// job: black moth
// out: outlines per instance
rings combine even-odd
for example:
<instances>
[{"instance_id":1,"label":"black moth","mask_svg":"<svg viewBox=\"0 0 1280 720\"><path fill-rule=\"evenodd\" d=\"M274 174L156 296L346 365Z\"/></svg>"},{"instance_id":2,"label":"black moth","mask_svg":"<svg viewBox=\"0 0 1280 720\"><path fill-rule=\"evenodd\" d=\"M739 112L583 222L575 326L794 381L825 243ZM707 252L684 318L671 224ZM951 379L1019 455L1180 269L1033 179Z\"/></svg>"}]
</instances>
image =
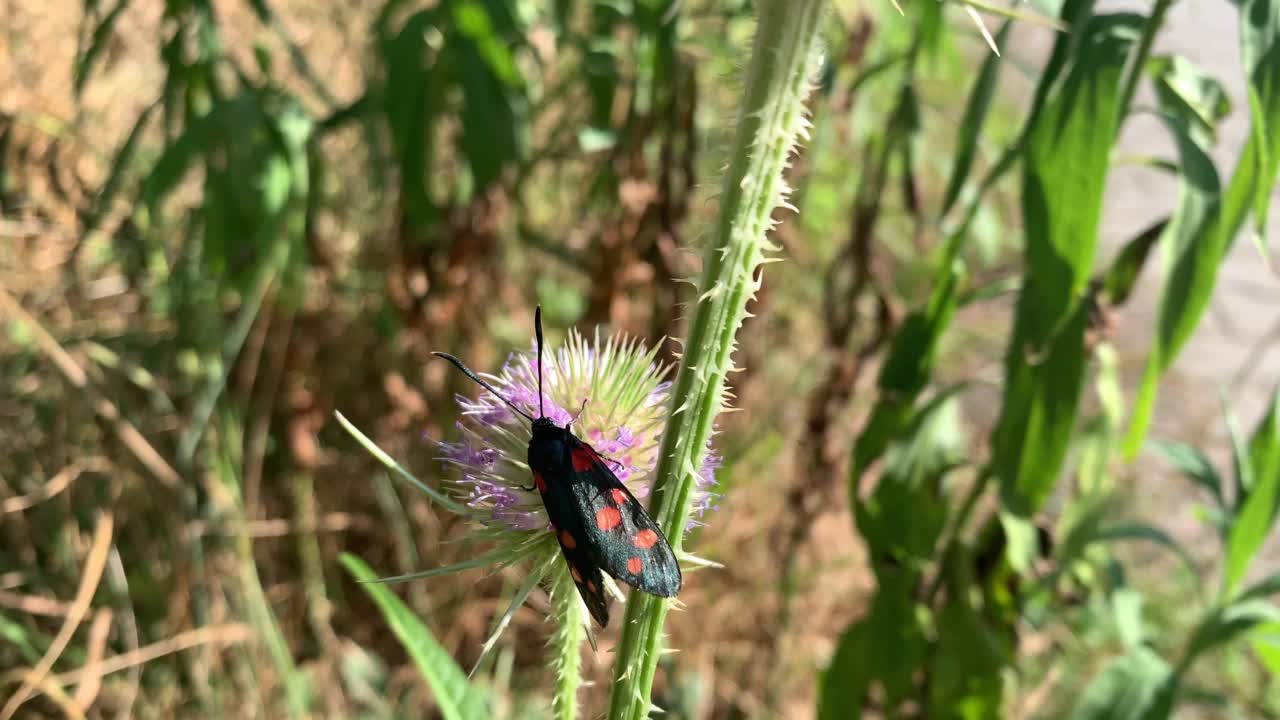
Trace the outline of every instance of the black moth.
<instances>
[{"instance_id":1,"label":"black moth","mask_svg":"<svg viewBox=\"0 0 1280 720\"><path fill-rule=\"evenodd\" d=\"M533 475L533 488L538 490L570 573L593 618L602 628L608 625L608 612L601 571L640 590L662 597L674 597L681 589L682 577L676 558L664 534L595 449L544 415L542 404L542 356L543 336L540 307L535 311L538 369L539 415L536 419L513 404L451 354L432 353L445 359L533 424L528 450L528 463Z\"/></svg>"}]
</instances>

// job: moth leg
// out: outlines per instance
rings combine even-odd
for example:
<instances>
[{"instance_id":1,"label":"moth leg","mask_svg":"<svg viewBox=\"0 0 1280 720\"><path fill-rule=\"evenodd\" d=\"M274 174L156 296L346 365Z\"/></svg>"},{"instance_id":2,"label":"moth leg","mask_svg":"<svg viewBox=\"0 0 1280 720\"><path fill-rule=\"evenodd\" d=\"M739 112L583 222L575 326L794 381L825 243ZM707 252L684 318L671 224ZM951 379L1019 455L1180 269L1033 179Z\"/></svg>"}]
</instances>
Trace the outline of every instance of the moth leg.
<instances>
[{"instance_id":1,"label":"moth leg","mask_svg":"<svg viewBox=\"0 0 1280 720\"><path fill-rule=\"evenodd\" d=\"M567 424L566 427L567 428L571 427L573 423L577 421L577 420L584 411L587 404L590 398L584 398L581 406L579 412L572 417Z\"/></svg>"}]
</instances>

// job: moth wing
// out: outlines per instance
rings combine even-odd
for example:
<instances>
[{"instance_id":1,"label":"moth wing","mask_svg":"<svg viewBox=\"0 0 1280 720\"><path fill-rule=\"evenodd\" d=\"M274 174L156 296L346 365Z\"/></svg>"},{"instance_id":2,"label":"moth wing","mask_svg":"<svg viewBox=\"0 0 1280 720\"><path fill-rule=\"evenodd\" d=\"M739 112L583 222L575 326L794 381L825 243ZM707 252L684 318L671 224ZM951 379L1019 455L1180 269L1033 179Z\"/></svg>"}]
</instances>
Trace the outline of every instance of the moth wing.
<instances>
[{"instance_id":1,"label":"moth wing","mask_svg":"<svg viewBox=\"0 0 1280 720\"><path fill-rule=\"evenodd\" d=\"M607 600L605 596L601 568L590 545L591 541L585 527L585 520L580 515L569 483L557 481L547 482L535 473L535 482L542 494L542 498L563 556L569 568L570 574L591 615L602 628L607 627L609 615Z\"/></svg>"},{"instance_id":2,"label":"moth wing","mask_svg":"<svg viewBox=\"0 0 1280 720\"><path fill-rule=\"evenodd\" d=\"M577 478L569 487L578 507L587 544L599 566L615 578L645 592L664 597L674 597L682 586L682 577L677 560L664 534L638 501L591 446L573 437L570 449L570 459Z\"/></svg>"},{"instance_id":3,"label":"moth wing","mask_svg":"<svg viewBox=\"0 0 1280 720\"><path fill-rule=\"evenodd\" d=\"M602 628L607 627L609 616L607 600L605 596L601 568L591 557L589 549L577 541L567 529L558 530L561 552L569 566L572 578L591 615Z\"/></svg>"}]
</instances>

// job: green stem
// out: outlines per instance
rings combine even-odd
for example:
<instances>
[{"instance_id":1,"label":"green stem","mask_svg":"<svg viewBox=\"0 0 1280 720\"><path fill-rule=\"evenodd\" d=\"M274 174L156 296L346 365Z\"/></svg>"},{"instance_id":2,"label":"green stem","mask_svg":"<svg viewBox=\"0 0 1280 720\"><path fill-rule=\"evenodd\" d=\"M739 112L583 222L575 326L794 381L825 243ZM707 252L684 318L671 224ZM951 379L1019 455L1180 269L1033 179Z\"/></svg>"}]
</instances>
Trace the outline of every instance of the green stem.
<instances>
[{"instance_id":1,"label":"green stem","mask_svg":"<svg viewBox=\"0 0 1280 720\"><path fill-rule=\"evenodd\" d=\"M585 637L586 617L583 611L584 607L569 573L561 571L552 574L557 578L553 590L553 608L556 630L552 638L553 656L557 665L557 673L553 703L554 717L558 720L577 720L577 692L581 683L581 646Z\"/></svg>"},{"instance_id":2,"label":"green stem","mask_svg":"<svg viewBox=\"0 0 1280 720\"><path fill-rule=\"evenodd\" d=\"M745 79L745 92L721 199L722 204L705 253L698 300L694 306L660 452L651 511L668 536L675 551L679 554L699 468L716 418L723 406L725 377L731 369L735 335L746 315L746 305L760 285L757 271L771 248L765 236L773 225L772 214L789 192L783 174L792 148L805 129L804 104L820 61L819 31L827 0L760 0L757 6L758 29ZM648 715L652 685L662 648L662 635L668 604L664 599L633 591L628 602L617 659L608 717L614 720L640 720Z\"/></svg>"},{"instance_id":3,"label":"green stem","mask_svg":"<svg viewBox=\"0 0 1280 720\"><path fill-rule=\"evenodd\" d=\"M1120 102L1118 110L1120 114L1117 129L1121 127L1129 112L1140 79L1145 71L1145 67L1153 46L1155 37L1162 26L1167 13L1173 4L1172 0L1157 0L1144 26L1137 49L1127 70Z\"/></svg>"}]
</instances>

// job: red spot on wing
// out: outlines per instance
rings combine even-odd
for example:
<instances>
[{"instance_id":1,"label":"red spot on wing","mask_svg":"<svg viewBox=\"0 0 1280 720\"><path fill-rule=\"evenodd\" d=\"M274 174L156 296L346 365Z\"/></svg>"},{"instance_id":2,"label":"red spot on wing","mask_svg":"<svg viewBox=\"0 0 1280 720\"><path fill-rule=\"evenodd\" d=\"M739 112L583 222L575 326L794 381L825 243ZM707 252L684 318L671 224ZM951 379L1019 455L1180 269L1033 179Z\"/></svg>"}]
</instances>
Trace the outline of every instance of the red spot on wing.
<instances>
[{"instance_id":1,"label":"red spot on wing","mask_svg":"<svg viewBox=\"0 0 1280 720\"><path fill-rule=\"evenodd\" d=\"M595 465L595 453L585 446L572 448L571 455L572 468L577 472L587 471Z\"/></svg>"},{"instance_id":2,"label":"red spot on wing","mask_svg":"<svg viewBox=\"0 0 1280 720\"><path fill-rule=\"evenodd\" d=\"M573 536L566 530L560 532L559 539L561 545L570 550L575 548L577 544Z\"/></svg>"},{"instance_id":3,"label":"red spot on wing","mask_svg":"<svg viewBox=\"0 0 1280 720\"><path fill-rule=\"evenodd\" d=\"M608 531L620 526L622 519L621 514L617 508L610 506L606 506L597 511L595 518L597 527L603 531Z\"/></svg>"},{"instance_id":4,"label":"red spot on wing","mask_svg":"<svg viewBox=\"0 0 1280 720\"><path fill-rule=\"evenodd\" d=\"M633 538L633 545L638 548L643 549L648 549L653 547L658 541L658 535L653 529L645 529L636 533Z\"/></svg>"},{"instance_id":5,"label":"red spot on wing","mask_svg":"<svg viewBox=\"0 0 1280 720\"><path fill-rule=\"evenodd\" d=\"M577 567L571 564L570 566L571 575L575 582L579 583L583 582L583 578Z\"/></svg>"},{"instance_id":6,"label":"red spot on wing","mask_svg":"<svg viewBox=\"0 0 1280 720\"><path fill-rule=\"evenodd\" d=\"M596 592L598 588L594 582L589 580L587 583L587 587L589 591L593 593Z\"/></svg>"},{"instance_id":7,"label":"red spot on wing","mask_svg":"<svg viewBox=\"0 0 1280 720\"><path fill-rule=\"evenodd\" d=\"M627 569L632 575L639 575L643 567L643 562L641 558L637 556L631 556L627 562Z\"/></svg>"},{"instance_id":8,"label":"red spot on wing","mask_svg":"<svg viewBox=\"0 0 1280 720\"><path fill-rule=\"evenodd\" d=\"M546 482L538 472L534 472L533 474L535 487L541 492L545 493L548 489Z\"/></svg>"},{"instance_id":9,"label":"red spot on wing","mask_svg":"<svg viewBox=\"0 0 1280 720\"><path fill-rule=\"evenodd\" d=\"M626 503L629 499L626 493L622 490L618 488L611 489L611 496L615 504L622 505Z\"/></svg>"}]
</instances>

